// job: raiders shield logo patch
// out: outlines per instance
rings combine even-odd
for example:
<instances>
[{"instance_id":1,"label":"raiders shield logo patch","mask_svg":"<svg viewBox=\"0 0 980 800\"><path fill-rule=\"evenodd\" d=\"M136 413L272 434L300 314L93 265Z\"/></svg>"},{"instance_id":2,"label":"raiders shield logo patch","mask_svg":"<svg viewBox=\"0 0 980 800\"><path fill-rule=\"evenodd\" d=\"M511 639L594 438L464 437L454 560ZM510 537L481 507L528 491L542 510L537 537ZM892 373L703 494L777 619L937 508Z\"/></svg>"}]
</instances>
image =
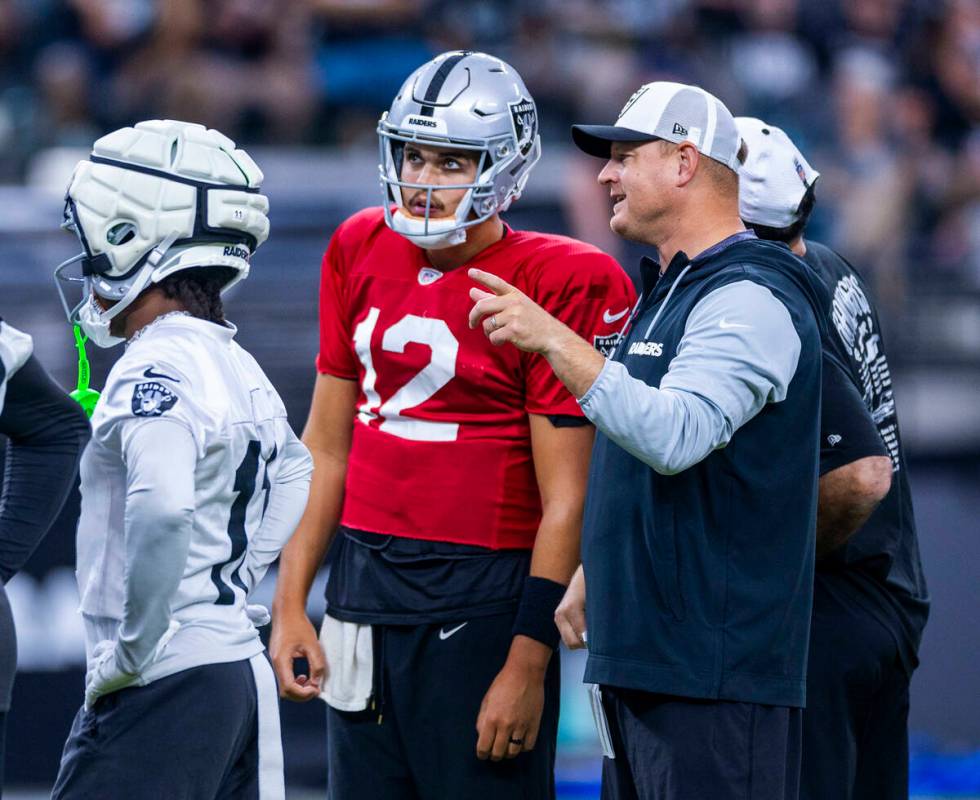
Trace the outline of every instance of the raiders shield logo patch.
<instances>
[{"instance_id":1,"label":"raiders shield logo patch","mask_svg":"<svg viewBox=\"0 0 980 800\"><path fill-rule=\"evenodd\" d=\"M179 398L170 389L158 382L153 381L137 384L135 388L132 399L132 411L134 415L142 417L154 417L159 416L175 406Z\"/></svg>"},{"instance_id":2,"label":"raiders shield logo patch","mask_svg":"<svg viewBox=\"0 0 980 800\"><path fill-rule=\"evenodd\" d=\"M537 119L535 106L532 100L523 97L508 104L511 114L511 118L518 149L523 157L527 155L533 147L537 132Z\"/></svg>"},{"instance_id":3,"label":"raiders shield logo patch","mask_svg":"<svg viewBox=\"0 0 980 800\"><path fill-rule=\"evenodd\" d=\"M650 85L644 85L633 93L619 113L618 118L622 118L631 107L638 101L640 97L648 91Z\"/></svg>"},{"instance_id":4,"label":"raiders shield logo patch","mask_svg":"<svg viewBox=\"0 0 980 800\"><path fill-rule=\"evenodd\" d=\"M593 336L594 348L607 358L611 357L621 338L621 334L617 332L606 336Z\"/></svg>"}]
</instances>

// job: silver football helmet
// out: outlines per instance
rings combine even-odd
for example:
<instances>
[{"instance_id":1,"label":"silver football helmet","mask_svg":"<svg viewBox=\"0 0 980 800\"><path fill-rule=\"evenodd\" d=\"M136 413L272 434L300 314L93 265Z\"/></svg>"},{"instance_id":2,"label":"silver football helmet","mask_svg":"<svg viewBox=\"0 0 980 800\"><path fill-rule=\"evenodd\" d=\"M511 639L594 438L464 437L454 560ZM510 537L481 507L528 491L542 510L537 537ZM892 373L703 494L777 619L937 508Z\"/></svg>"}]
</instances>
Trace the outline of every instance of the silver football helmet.
<instances>
[{"instance_id":1,"label":"silver football helmet","mask_svg":"<svg viewBox=\"0 0 980 800\"><path fill-rule=\"evenodd\" d=\"M264 176L252 159L223 134L200 125L170 120L152 120L112 132L96 141L89 159L77 163L66 194L63 226L77 233L84 252L58 266L55 271L59 292L70 322L78 324L95 344L104 348L123 341L109 333L110 321L127 308L147 287L180 270L208 266L231 267L235 274L224 289L247 276L250 256L269 234L268 199L258 191ZM71 307L64 291L70 283L81 287L81 299ZM115 303L105 310L95 300L95 296Z\"/></svg>"},{"instance_id":2,"label":"silver football helmet","mask_svg":"<svg viewBox=\"0 0 980 800\"><path fill-rule=\"evenodd\" d=\"M541 152L536 106L519 74L510 66L498 58L479 52L459 51L443 53L411 74L379 122L380 178L387 225L422 248L435 249L456 245L466 240L466 230L505 210L519 196ZM473 183L450 185L426 185L401 181L402 154L406 143L473 151L478 157L477 177ZM429 218L433 190L467 189L453 218ZM425 216L414 216L404 207L401 189L427 189Z\"/></svg>"}]
</instances>

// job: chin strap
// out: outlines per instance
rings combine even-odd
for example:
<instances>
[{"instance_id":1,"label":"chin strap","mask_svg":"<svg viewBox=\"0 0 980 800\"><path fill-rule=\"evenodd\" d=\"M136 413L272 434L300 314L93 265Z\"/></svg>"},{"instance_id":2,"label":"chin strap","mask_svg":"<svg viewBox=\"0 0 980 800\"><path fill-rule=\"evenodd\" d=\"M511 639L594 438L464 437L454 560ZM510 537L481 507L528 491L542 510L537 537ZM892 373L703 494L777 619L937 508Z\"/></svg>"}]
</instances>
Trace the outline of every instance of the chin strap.
<instances>
[{"instance_id":1,"label":"chin strap","mask_svg":"<svg viewBox=\"0 0 980 800\"><path fill-rule=\"evenodd\" d=\"M78 369L77 388L68 395L81 405L87 416L91 418L101 394L97 391L89 388L90 376L90 367L85 347L88 337L84 335L79 325L75 324L73 328L75 343L78 353Z\"/></svg>"}]
</instances>

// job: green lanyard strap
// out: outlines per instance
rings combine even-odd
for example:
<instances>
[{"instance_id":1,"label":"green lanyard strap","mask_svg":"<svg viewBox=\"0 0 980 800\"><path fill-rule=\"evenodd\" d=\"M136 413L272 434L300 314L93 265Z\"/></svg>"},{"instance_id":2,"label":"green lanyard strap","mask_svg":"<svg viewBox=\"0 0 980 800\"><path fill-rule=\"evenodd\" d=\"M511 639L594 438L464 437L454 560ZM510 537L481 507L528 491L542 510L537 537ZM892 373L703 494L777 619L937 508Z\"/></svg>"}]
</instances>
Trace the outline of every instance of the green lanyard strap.
<instances>
[{"instance_id":1,"label":"green lanyard strap","mask_svg":"<svg viewBox=\"0 0 980 800\"><path fill-rule=\"evenodd\" d=\"M92 416L100 396L98 391L89 388L90 376L90 368L85 346L88 339L77 324L72 327L78 355L78 371L77 388L68 395L80 404L88 417Z\"/></svg>"}]
</instances>

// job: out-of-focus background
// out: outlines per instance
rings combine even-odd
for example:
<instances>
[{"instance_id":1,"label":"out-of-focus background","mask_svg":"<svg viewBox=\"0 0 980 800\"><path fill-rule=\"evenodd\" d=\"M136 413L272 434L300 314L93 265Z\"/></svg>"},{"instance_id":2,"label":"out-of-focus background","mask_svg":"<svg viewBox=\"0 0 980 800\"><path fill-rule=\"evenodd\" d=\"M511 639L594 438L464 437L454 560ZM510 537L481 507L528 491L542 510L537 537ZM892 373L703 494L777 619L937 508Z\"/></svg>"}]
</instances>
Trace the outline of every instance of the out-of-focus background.
<instances>
[{"instance_id":1,"label":"out-of-focus background","mask_svg":"<svg viewBox=\"0 0 980 800\"><path fill-rule=\"evenodd\" d=\"M632 274L641 251L618 241L607 229L609 201L594 179L600 164L569 149L571 122L611 122L636 86L662 78L699 84L721 97L736 114L758 116L785 129L822 174L810 234L840 250L871 282L881 309L912 480L923 559L935 603L912 690L913 792L916 796L980 796L980 578L980 405L975 398L980 382L980 0L252 0L0 0L0 314L34 335L38 356L68 388L74 381L74 351L50 276L54 266L80 249L72 236L59 231L63 193L73 165L100 134L145 118L173 117L215 126L247 148L265 172L273 236L254 258L252 276L228 297L229 316L240 325L240 338L281 390L296 428L305 420L314 373L318 260L336 224L360 207L378 203L376 121L410 71L447 48L482 49L506 59L520 71L538 104L545 153L523 198L506 217L513 226L577 235L616 254ZM83 648L72 569L75 498L29 565L9 586L20 637L20 668L8 730L7 785L45 791L56 773L60 749L82 695ZM583 659L564 653L565 680L558 779L562 796L595 797L599 758L580 679ZM324 736L322 707L285 705L283 710L289 790L322 796ZM117 352L94 357L93 382L98 386ZM311 614L323 613L319 590L314 591Z\"/></svg>"}]
</instances>

